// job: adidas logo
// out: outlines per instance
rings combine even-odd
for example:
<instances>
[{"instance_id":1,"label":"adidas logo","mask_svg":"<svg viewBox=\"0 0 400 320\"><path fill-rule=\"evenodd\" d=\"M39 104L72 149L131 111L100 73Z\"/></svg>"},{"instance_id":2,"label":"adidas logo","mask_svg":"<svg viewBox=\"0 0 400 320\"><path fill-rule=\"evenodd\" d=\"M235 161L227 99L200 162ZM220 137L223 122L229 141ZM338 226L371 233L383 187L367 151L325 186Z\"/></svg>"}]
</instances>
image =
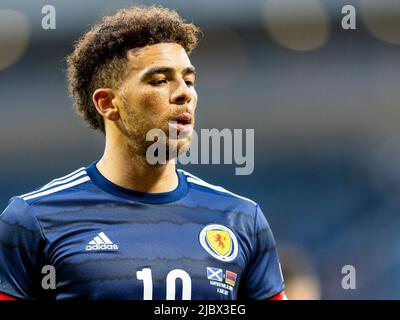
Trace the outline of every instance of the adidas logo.
<instances>
[{"instance_id":1,"label":"adidas logo","mask_svg":"<svg viewBox=\"0 0 400 320\"><path fill-rule=\"evenodd\" d=\"M91 241L89 243L85 248L86 251L107 250L114 251L118 250L118 245L114 244L113 243L105 234L104 232L101 232Z\"/></svg>"}]
</instances>

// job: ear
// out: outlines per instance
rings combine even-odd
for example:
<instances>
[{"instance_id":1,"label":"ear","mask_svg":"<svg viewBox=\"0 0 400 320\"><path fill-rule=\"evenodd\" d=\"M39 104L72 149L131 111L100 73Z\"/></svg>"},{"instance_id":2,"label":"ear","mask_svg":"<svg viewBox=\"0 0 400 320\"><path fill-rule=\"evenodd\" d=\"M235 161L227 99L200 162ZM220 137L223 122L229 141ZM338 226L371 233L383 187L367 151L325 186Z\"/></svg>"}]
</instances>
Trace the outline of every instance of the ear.
<instances>
[{"instance_id":1,"label":"ear","mask_svg":"<svg viewBox=\"0 0 400 320\"><path fill-rule=\"evenodd\" d=\"M98 112L106 119L113 121L117 121L121 118L118 109L118 107L115 102L115 95L112 89L108 88L100 88L96 89L92 96L92 100Z\"/></svg>"}]
</instances>

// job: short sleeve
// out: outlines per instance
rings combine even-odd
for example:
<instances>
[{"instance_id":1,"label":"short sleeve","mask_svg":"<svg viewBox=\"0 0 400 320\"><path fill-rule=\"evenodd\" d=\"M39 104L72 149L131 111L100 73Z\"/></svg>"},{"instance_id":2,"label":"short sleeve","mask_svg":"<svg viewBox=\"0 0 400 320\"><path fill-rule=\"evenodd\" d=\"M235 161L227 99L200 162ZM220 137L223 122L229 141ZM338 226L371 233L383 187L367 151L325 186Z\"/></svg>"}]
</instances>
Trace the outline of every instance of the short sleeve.
<instances>
[{"instance_id":1,"label":"short sleeve","mask_svg":"<svg viewBox=\"0 0 400 320\"><path fill-rule=\"evenodd\" d=\"M38 288L41 266L43 265L42 254L45 243L40 227L36 218L29 213L29 207L27 203L18 197L15 197L10 200L8 207L0 214L0 292L14 297L18 299L22 299L29 300L37 298Z\"/></svg>"},{"instance_id":2,"label":"short sleeve","mask_svg":"<svg viewBox=\"0 0 400 320\"><path fill-rule=\"evenodd\" d=\"M259 206L257 206L257 210L255 218L252 250L251 257L239 289L239 298L252 299L256 300L267 299L279 293L284 290L284 282L275 241L268 222Z\"/></svg>"}]
</instances>

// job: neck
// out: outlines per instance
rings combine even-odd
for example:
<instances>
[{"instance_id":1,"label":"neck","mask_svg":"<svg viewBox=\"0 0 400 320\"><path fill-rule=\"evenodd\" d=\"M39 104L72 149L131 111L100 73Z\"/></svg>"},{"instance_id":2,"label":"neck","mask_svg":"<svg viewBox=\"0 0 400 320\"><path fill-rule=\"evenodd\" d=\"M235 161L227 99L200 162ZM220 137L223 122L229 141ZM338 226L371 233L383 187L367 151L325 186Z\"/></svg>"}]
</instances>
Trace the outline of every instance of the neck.
<instances>
[{"instance_id":1,"label":"neck","mask_svg":"<svg viewBox=\"0 0 400 320\"><path fill-rule=\"evenodd\" d=\"M178 187L179 180L175 170L175 161L169 160L166 164L158 165L150 165L144 157L131 153L128 144L121 141L118 143L111 143L106 141L105 151L102 157L96 165L100 173L107 179L115 184L125 188L137 191L149 193L159 193L172 191Z\"/></svg>"}]
</instances>

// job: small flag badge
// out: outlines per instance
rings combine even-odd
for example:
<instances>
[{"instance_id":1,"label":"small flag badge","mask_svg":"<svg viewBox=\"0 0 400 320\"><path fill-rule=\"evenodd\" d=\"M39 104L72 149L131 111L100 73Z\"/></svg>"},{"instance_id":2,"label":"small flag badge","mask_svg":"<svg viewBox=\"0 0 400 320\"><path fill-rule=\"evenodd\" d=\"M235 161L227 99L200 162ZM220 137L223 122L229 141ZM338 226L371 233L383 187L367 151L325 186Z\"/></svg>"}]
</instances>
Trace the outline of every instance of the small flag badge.
<instances>
[{"instance_id":1,"label":"small flag badge","mask_svg":"<svg viewBox=\"0 0 400 320\"><path fill-rule=\"evenodd\" d=\"M235 286L236 281L237 277L237 274L233 272L226 270L226 274L225 281L226 283L232 286Z\"/></svg>"}]
</instances>

